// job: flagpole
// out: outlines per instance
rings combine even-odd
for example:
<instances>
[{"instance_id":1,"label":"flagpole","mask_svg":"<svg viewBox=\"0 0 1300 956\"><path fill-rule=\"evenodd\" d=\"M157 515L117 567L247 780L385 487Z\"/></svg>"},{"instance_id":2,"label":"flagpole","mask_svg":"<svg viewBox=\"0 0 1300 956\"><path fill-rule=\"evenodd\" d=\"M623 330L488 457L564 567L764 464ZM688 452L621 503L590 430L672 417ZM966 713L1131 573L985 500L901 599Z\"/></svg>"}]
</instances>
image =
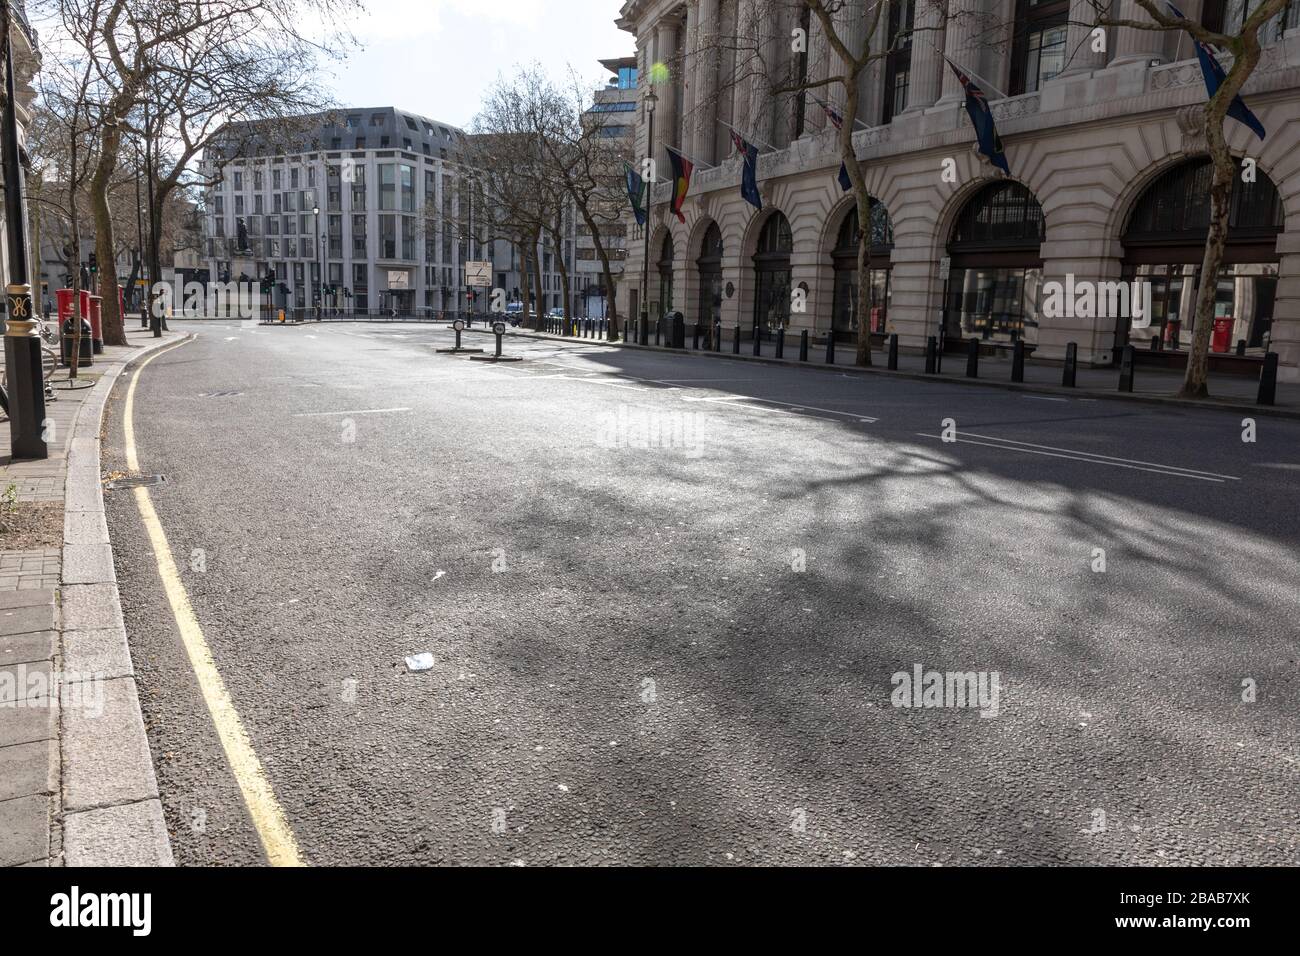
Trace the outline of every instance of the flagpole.
<instances>
[{"instance_id":1,"label":"flagpole","mask_svg":"<svg viewBox=\"0 0 1300 956\"><path fill-rule=\"evenodd\" d=\"M687 160L695 167L699 167L705 170L716 168L716 166L696 160L678 149L665 145L665 148Z\"/></svg>"},{"instance_id":2,"label":"flagpole","mask_svg":"<svg viewBox=\"0 0 1300 956\"><path fill-rule=\"evenodd\" d=\"M986 91L996 94L998 99L1005 99L1009 96L994 86L981 76L973 71L965 68L955 62L932 45L932 49L937 53L952 67L964 73L979 82Z\"/></svg>"},{"instance_id":3,"label":"flagpole","mask_svg":"<svg viewBox=\"0 0 1300 956\"><path fill-rule=\"evenodd\" d=\"M734 132L747 142L759 146L766 148L773 152L779 151L775 147L767 143L748 137L741 131L730 124L718 119L717 122L721 125Z\"/></svg>"}]
</instances>

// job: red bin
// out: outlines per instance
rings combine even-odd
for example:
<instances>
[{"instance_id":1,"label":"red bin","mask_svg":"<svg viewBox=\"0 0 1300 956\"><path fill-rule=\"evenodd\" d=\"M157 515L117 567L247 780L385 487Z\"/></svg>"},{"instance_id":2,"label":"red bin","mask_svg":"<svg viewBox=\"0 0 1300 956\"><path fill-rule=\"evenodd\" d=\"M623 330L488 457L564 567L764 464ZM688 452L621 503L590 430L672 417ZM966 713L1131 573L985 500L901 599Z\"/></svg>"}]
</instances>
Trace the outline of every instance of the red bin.
<instances>
[{"instance_id":1,"label":"red bin","mask_svg":"<svg viewBox=\"0 0 1300 956\"><path fill-rule=\"evenodd\" d=\"M1214 318L1212 334L1212 351L1216 353L1225 353L1230 351L1232 335L1236 320L1230 316L1222 316Z\"/></svg>"}]
</instances>

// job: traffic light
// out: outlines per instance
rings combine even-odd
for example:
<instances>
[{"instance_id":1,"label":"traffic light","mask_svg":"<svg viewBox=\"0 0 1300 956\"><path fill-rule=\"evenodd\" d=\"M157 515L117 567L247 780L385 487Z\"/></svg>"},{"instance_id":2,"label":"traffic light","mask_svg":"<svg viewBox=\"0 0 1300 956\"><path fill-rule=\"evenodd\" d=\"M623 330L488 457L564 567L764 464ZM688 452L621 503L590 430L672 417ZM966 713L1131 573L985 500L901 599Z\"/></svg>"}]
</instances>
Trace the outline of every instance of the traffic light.
<instances>
[{"instance_id":1,"label":"traffic light","mask_svg":"<svg viewBox=\"0 0 1300 956\"><path fill-rule=\"evenodd\" d=\"M93 251L89 253L89 271L92 276L96 274L98 270L97 259L97 254Z\"/></svg>"}]
</instances>

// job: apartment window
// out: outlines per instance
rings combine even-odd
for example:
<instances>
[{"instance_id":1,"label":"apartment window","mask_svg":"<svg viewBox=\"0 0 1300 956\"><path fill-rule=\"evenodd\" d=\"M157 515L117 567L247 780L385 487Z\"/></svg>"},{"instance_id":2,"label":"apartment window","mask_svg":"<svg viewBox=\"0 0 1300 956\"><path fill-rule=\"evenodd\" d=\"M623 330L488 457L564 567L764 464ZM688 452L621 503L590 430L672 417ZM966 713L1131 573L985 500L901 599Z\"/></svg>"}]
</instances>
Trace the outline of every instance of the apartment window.
<instances>
[{"instance_id":1,"label":"apartment window","mask_svg":"<svg viewBox=\"0 0 1300 956\"><path fill-rule=\"evenodd\" d=\"M354 148L358 150L364 150L366 147L366 141L365 137L357 136L355 140Z\"/></svg>"},{"instance_id":2,"label":"apartment window","mask_svg":"<svg viewBox=\"0 0 1300 956\"><path fill-rule=\"evenodd\" d=\"M370 118L370 127L383 127L385 118L383 114L372 114Z\"/></svg>"},{"instance_id":3,"label":"apartment window","mask_svg":"<svg viewBox=\"0 0 1300 956\"><path fill-rule=\"evenodd\" d=\"M1012 56L1011 95L1034 92L1040 89L1043 83L1059 74L1065 66L1067 22L1069 11L1069 0L1017 0L1017 12Z\"/></svg>"},{"instance_id":4,"label":"apartment window","mask_svg":"<svg viewBox=\"0 0 1300 956\"><path fill-rule=\"evenodd\" d=\"M399 166L401 190L402 211L413 213L415 206L414 167L403 164Z\"/></svg>"},{"instance_id":5,"label":"apartment window","mask_svg":"<svg viewBox=\"0 0 1300 956\"><path fill-rule=\"evenodd\" d=\"M290 259L297 258L297 240L294 238L288 238L284 240L285 257Z\"/></svg>"},{"instance_id":6,"label":"apartment window","mask_svg":"<svg viewBox=\"0 0 1300 956\"><path fill-rule=\"evenodd\" d=\"M262 190L264 182L263 172L260 170L254 170L254 189L258 191Z\"/></svg>"},{"instance_id":7,"label":"apartment window","mask_svg":"<svg viewBox=\"0 0 1300 956\"><path fill-rule=\"evenodd\" d=\"M442 259L443 263L453 263L453 236L450 222L444 220L442 242Z\"/></svg>"},{"instance_id":8,"label":"apartment window","mask_svg":"<svg viewBox=\"0 0 1300 956\"><path fill-rule=\"evenodd\" d=\"M240 191L244 189L243 173L239 171L235 171L233 174L233 181L235 191Z\"/></svg>"},{"instance_id":9,"label":"apartment window","mask_svg":"<svg viewBox=\"0 0 1300 956\"><path fill-rule=\"evenodd\" d=\"M345 127L349 129L356 129L361 128L362 120L359 115L353 115L347 117L345 121Z\"/></svg>"},{"instance_id":10,"label":"apartment window","mask_svg":"<svg viewBox=\"0 0 1300 956\"><path fill-rule=\"evenodd\" d=\"M887 124L906 108L910 76L911 35L914 19L914 0L895 0L889 8L888 36L892 39L889 52L886 57L882 123Z\"/></svg>"},{"instance_id":11,"label":"apartment window","mask_svg":"<svg viewBox=\"0 0 1300 956\"><path fill-rule=\"evenodd\" d=\"M284 215L282 218L282 231L284 235L296 235L296 217L292 215Z\"/></svg>"},{"instance_id":12,"label":"apartment window","mask_svg":"<svg viewBox=\"0 0 1300 956\"><path fill-rule=\"evenodd\" d=\"M380 248L379 257L385 259L397 259L397 217L392 215L381 215L379 219L380 233Z\"/></svg>"},{"instance_id":13,"label":"apartment window","mask_svg":"<svg viewBox=\"0 0 1300 956\"><path fill-rule=\"evenodd\" d=\"M260 194L254 196L254 215L260 215L264 214L264 197Z\"/></svg>"},{"instance_id":14,"label":"apartment window","mask_svg":"<svg viewBox=\"0 0 1300 956\"><path fill-rule=\"evenodd\" d=\"M277 214L283 212L283 199L282 194L276 192L273 196L273 212Z\"/></svg>"},{"instance_id":15,"label":"apartment window","mask_svg":"<svg viewBox=\"0 0 1300 956\"><path fill-rule=\"evenodd\" d=\"M396 167L391 163L379 165L379 209L384 210L396 210Z\"/></svg>"},{"instance_id":16,"label":"apartment window","mask_svg":"<svg viewBox=\"0 0 1300 956\"><path fill-rule=\"evenodd\" d=\"M302 214L299 218L299 233L305 235L310 235L314 224L310 221L312 217L308 214Z\"/></svg>"},{"instance_id":17,"label":"apartment window","mask_svg":"<svg viewBox=\"0 0 1300 956\"><path fill-rule=\"evenodd\" d=\"M270 258L279 258L281 254L281 241L278 239L270 239L268 242L268 254ZM276 275L284 275L282 268Z\"/></svg>"},{"instance_id":18,"label":"apartment window","mask_svg":"<svg viewBox=\"0 0 1300 956\"><path fill-rule=\"evenodd\" d=\"M296 205L297 194L292 192L288 192L284 194L284 210L287 212L297 212L297 203Z\"/></svg>"},{"instance_id":19,"label":"apartment window","mask_svg":"<svg viewBox=\"0 0 1300 956\"><path fill-rule=\"evenodd\" d=\"M245 211L245 198L241 195L236 195L234 198L234 210L236 216L242 216Z\"/></svg>"},{"instance_id":20,"label":"apartment window","mask_svg":"<svg viewBox=\"0 0 1300 956\"><path fill-rule=\"evenodd\" d=\"M272 171L272 189L278 191L282 189L282 170L277 169Z\"/></svg>"},{"instance_id":21,"label":"apartment window","mask_svg":"<svg viewBox=\"0 0 1300 956\"><path fill-rule=\"evenodd\" d=\"M436 242L437 230L436 221L431 218L425 220L425 261L428 263L433 263L437 261L436 256Z\"/></svg>"},{"instance_id":22,"label":"apartment window","mask_svg":"<svg viewBox=\"0 0 1300 956\"><path fill-rule=\"evenodd\" d=\"M280 219L276 216L269 216L266 221L267 225L267 235L280 235Z\"/></svg>"},{"instance_id":23,"label":"apartment window","mask_svg":"<svg viewBox=\"0 0 1300 956\"><path fill-rule=\"evenodd\" d=\"M224 204L224 197L219 195L215 196L215 212L219 215L225 213Z\"/></svg>"},{"instance_id":24,"label":"apartment window","mask_svg":"<svg viewBox=\"0 0 1300 956\"><path fill-rule=\"evenodd\" d=\"M341 189L336 186L331 186L327 191L327 209L330 211L341 211Z\"/></svg>"},{"instance_id":25,"label":"apartment window","mask_svg":"<svg viewBox=\"0 0 1300 956\"><path fill-rule=\"evenodd\" d=\"M309 166L307 169L307 181L306 185L310 188L314 188L316 184L316 170L314 166Z\"/></svg>"},{"instance_id":26,"label":"apartment window","mask_svg":"<svg viewBox=\"0 0 1300 956\"><path fill-rule=\"evenodd\" d=\"M290 188L295 190L299 188L300 182L300 170L297 166L290 169Z\"/></svg>"},{"instance_id":27,"label":"apartment window","mask_svg":"<svg viewBox=\"0 0 1300 956\"><path fill-rule=\"evenodd\" d=\"M409 261L416 260L416 218L407 216L402 218L402 259Z\"/></svg>"},{"instance_id":28,"label":"apartment window","mask_svg":"<svg viewBox=\"0 0 1300 956\"><path fill-rule=\"evenodd\" d=\"M214 236L225 238L225 229L224 220L221 216L214 219Z\"/></svg>"}]
</instances>

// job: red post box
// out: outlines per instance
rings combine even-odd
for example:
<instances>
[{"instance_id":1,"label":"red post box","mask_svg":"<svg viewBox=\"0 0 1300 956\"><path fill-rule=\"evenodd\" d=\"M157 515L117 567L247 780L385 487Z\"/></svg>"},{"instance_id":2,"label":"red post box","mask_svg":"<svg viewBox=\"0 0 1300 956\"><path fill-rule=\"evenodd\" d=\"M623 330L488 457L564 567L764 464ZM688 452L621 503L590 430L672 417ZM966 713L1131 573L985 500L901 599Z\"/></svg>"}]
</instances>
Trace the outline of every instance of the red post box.
<instances>
[{"instance_id":1,"label":"red post box","mask_svg":"<svg viewBox=\"0 0 1300 956\"><path fill-rule=\"evenodd\" d=\"M1236 320L1231 316L1221 316L1215 318L1213 322L1212 339L1212 351L1216 353L1225 353L1231 350L1231 339Z\"/></svg>"},{"instance_id":2,"label":"red post box","mask_svg":"<svg viewBox=\"0 0 1300 956\"><path fill-rule=\"evenodd\" d=\"M56 294L60 335L63 335L65 321L71 318L73 313L73 291L69 289L58 289ZM93 364L93 330L90 337L81 339L78 364L84 367ZM89 294L82 290L80 315L83 322L89 322ZM69 351L65 349L65 357Z\"/></svg>"},{"instance_id":3,"label":"red post box","mask_svg":"<svg viewBox=\"0 0 1300 956\"><path fill-rule=\"evenodd\" d=\"M102 314L102 296L89 296L88 308L95 354L103 353Z\"/></svg>"}]
</instances>

